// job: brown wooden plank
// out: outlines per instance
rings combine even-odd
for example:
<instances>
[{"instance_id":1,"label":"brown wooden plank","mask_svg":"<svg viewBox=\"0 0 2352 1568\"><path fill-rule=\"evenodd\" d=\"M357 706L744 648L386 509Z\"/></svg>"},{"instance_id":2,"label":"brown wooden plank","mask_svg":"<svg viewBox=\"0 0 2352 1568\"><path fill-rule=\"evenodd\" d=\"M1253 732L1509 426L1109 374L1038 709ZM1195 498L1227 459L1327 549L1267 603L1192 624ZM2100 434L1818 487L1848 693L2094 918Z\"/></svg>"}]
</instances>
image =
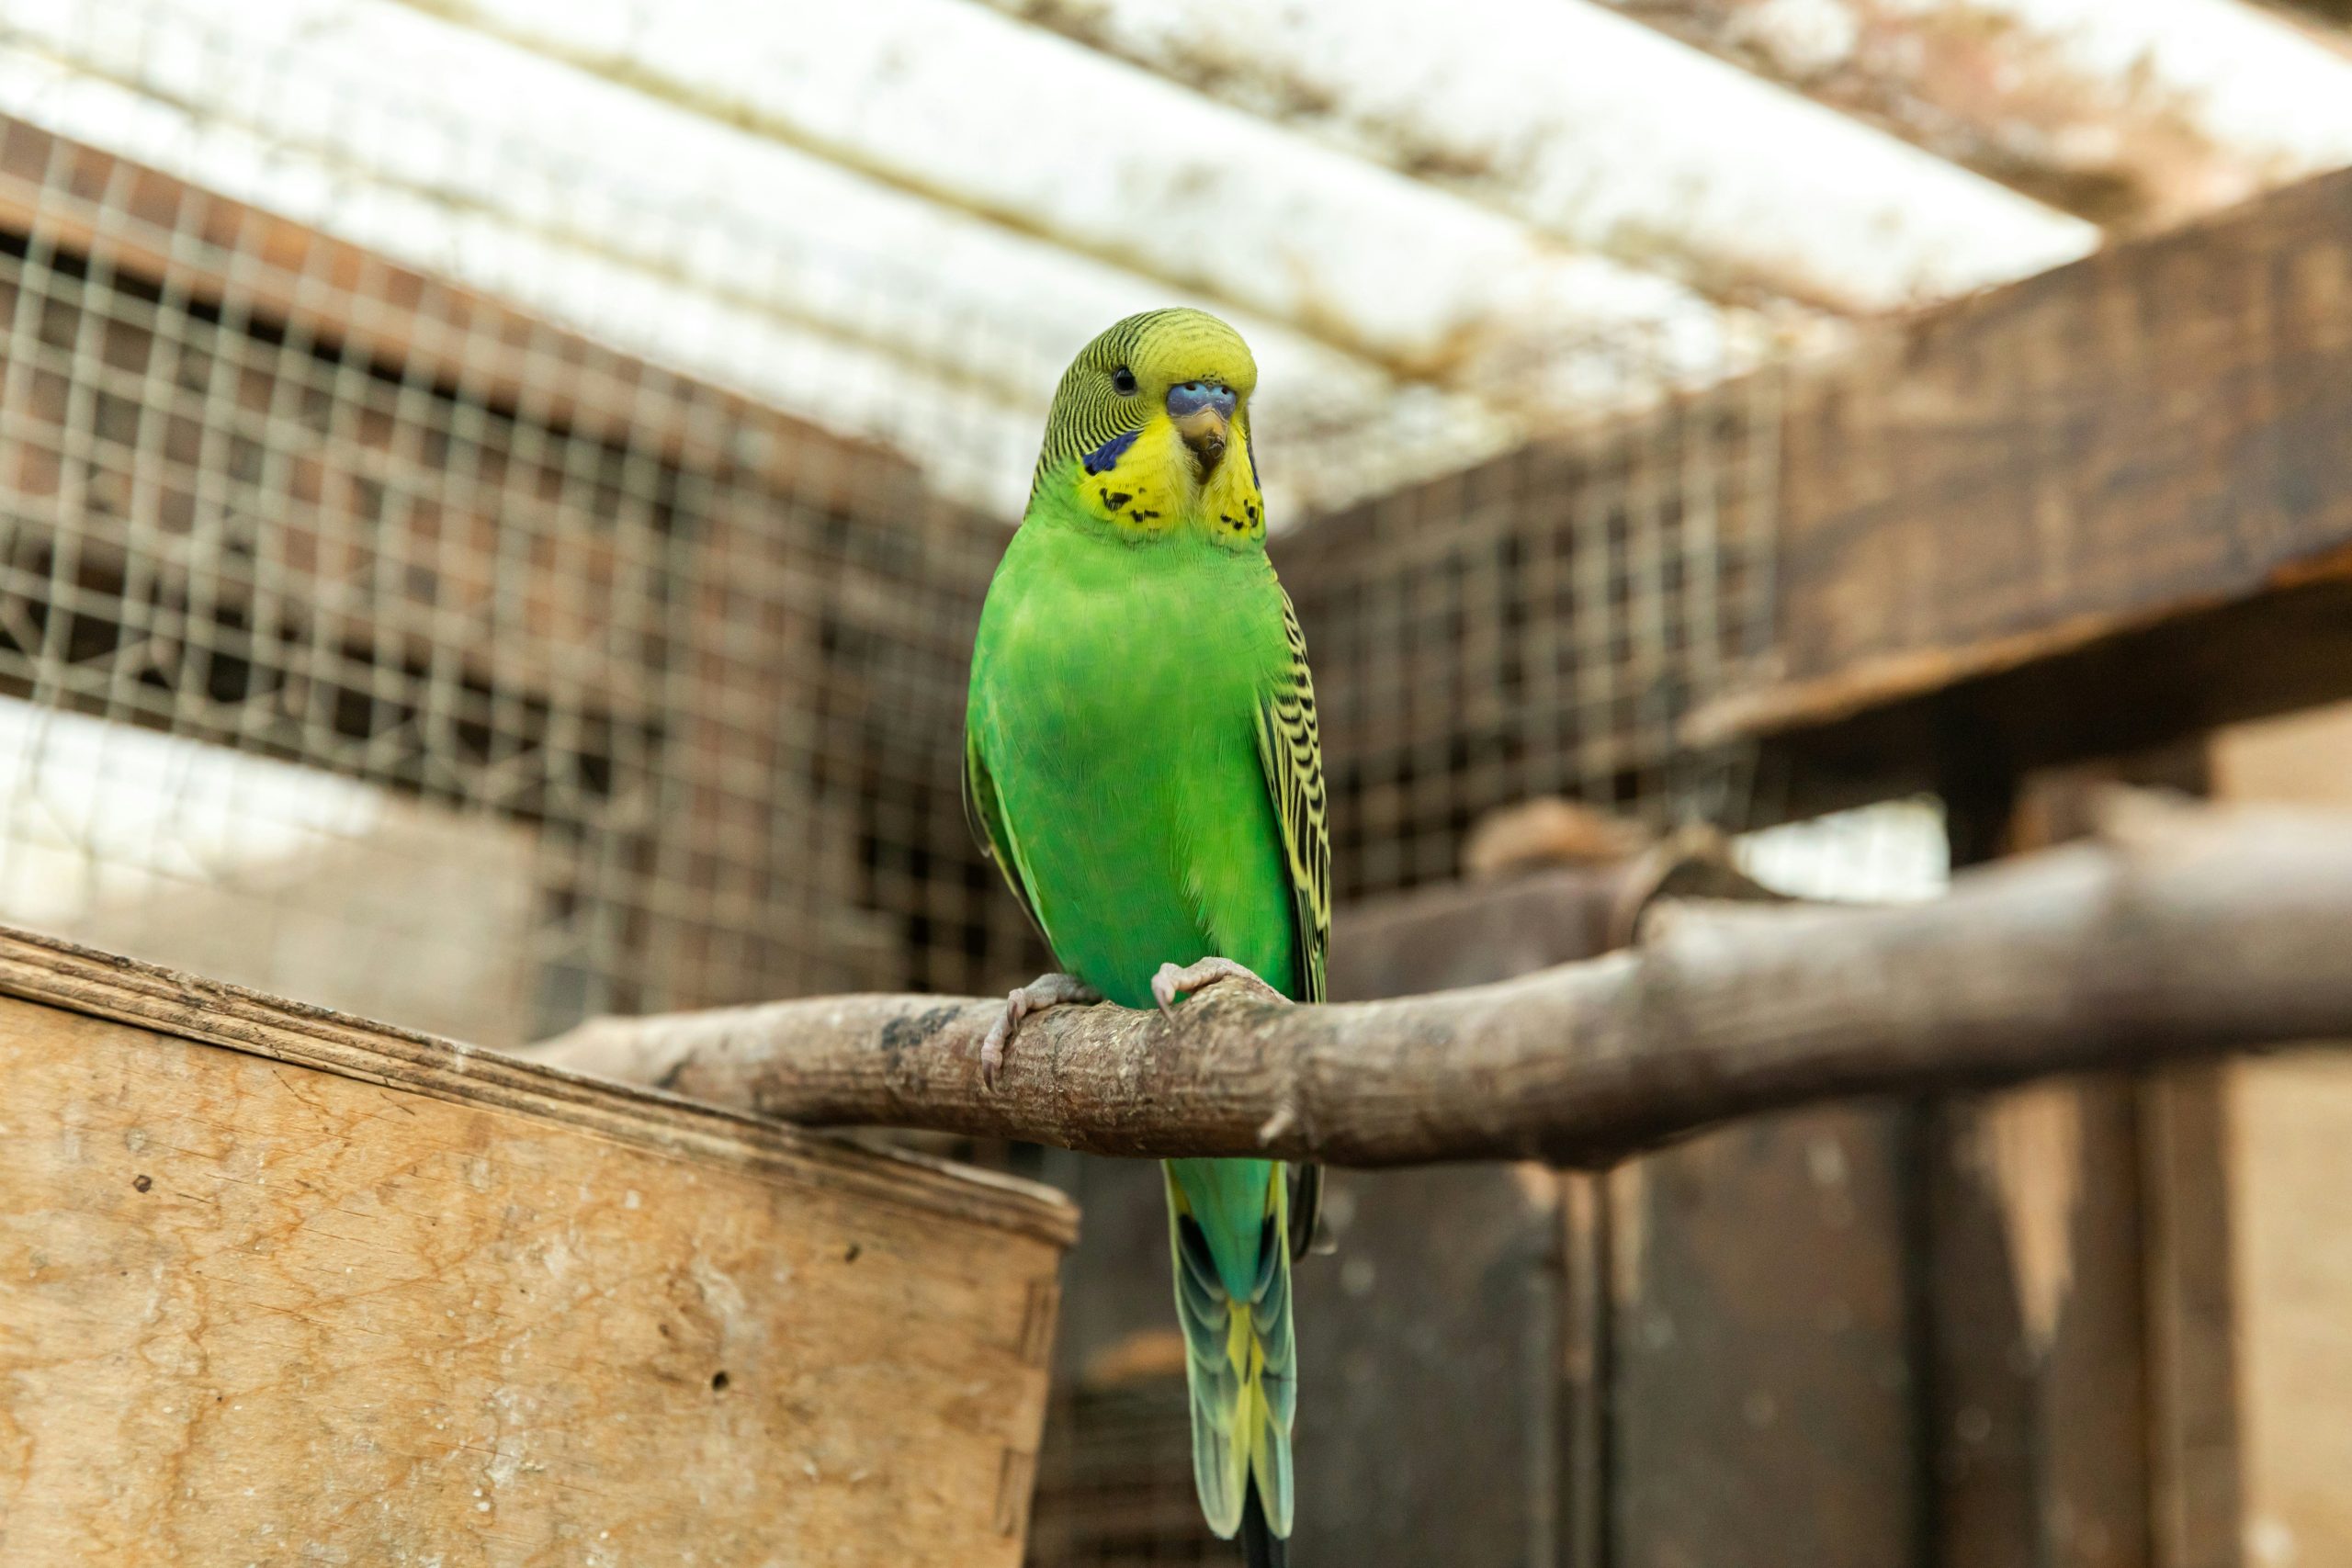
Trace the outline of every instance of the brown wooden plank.
<instances>
[{"instance_id":1,"label":"brown wooden plank","mask_svg":"<svg viewBox=\"0 0 2352 1568\"><path fill-rule=\"evenodd\" d=\"M1526 1182L1496 1171L1430 1190L1429 1172L1338 1186L1354 1224L1340 1232L1339 1340L1366 1358L1396 1344L1432 1346L1396 1369L1396 1388L1349 1388L1341 1427L1424 1429L1445 1419L1469 1371L1465 1335L1534 1345L1548 1332L1558 1359L1555 1439L1544 1443L1527 1392L1485 1401L1477 1441L1447 1443L1452 1454L1398 1455L1356 1441L1351 1468L1332 1479L1332 1495L1358 1498L1366 1474L1421 1506L1367 1505L1367 1514L1423 1548L1401 1556L1452 1562L1558 1562L1577 1568L1710 1562L1871 1568L1902 1561L1916 1532L1897 1126L1888 1111L1860 1108L1770 1119L1632 1163L1606 1177L1561 1176L1552 1203L1561 1247L1545 1291L1515 1306L1492 1296L1500 1260L1518 1275L1535 1266L1521 1232L1545 1212ZM1624 912L1626 868L1599 866L1541 872L1487 885L1436 887L1353 911L1334 948L1333 995L1347 997L1480 983L1607 948ZM1358 1282L1387 1281L1400 1238L1424 1259L1408 1279L1431 1336L1381 1328L1345 1291L1349 1258L1367 1253ZM1378 1529L1322 1541L1333 1561L1387 1561ZM1498 1479L1539 1460L1552 1467L1553 1505ZM1430 1261L1429 1235L1450 1238L1443 1260Z\"/></svg>"},{"instance_id":2,"label":"brown wooden plank","mask_svg":"<svg viewBox=\"0 0 2352 1568\"><path fill-rule=\"evenodd\" d=\"M1325 1201L1337 1252L1307 1259L1295 1275L1295 1294L1304 1373L1295 1446L1300 1500L1295 1554L1301 1563L1444 1562L1451 1568L1509 1568L1558 1561L1559 1179L1543 1167L1461 1166L1391 1173L1329 1172Z\"/></svg>"},{"instance_id":3,"label":"brown wooden plank","mask_svg":"<svg viewBox=\"0 0 2352 1568\"><path fill-rule=\"evenodd\" d=\"M2229 1110L2233 1156L2229 1199L2237 1309L2245 1556L2254 1566L2352 1562L2352 1497L2344 1482L2352 1459L2352 1347L2345 1329L2352 1312L2352 1217L2345 1199L2352 1185L2352 1060L2336 1049L2290 1055L2242 1066L2233 1073Z\"/></svg>"},{"instance_id":4,"label":"brown wooden plank","mask_svg":"<svg viewBox=\"0 0 2352 1568\"><path fill-rule=\"evenodd\" d=\"M2125 631L1993 674L1962 679L1814 726L1809 722L1764 739L1765 765L1789 783L1776 807L1794 816L1940 787L1955 759L1996 752L2005 766L2031 767L2145 751L2235 722L2343 697L2352 665L2352 584L2328 581L2299 585Z\"/></svg>"},{"instance_id":5,"label":"brown wooden plank","mask_svg":"<svg viewBox=\"0 0 2352 1568\"><path fill-rule=\"evenodd\" d=\"M105 953L41 934L0 926L0 994L441 1100L494 1107L570 1125L618 1143L755 1167L780 1181L831 1185L940 1219L984 1223L1067 1247L1076 1236L1076 1212L1060 1195L1035 1184L910 1156L886 1156L774 1122L606 1080L584 1078L537 1064Z\"/></svg>"},{"instance_id":6,"label":"brown wooden plank","mask_svg":"<svg viewBox=\"0 0 2352 1568\"><path fill-rule=\"evenodd\" d=\"M1559 1568L1610 1568L1611 1545L1611 1481L1613 1472L1609 1382L1614 1365L1610 1264L1611 1230L1605 1175L1569 1171L1561 1177L1562 1258L1558 1505L1555 1510Z\"/></svg>"},{"instance_id":7,"label":"brown wooden plank","mask_svg":"<svg viewBox=\"0 0 2352 1568\"><path fill-rule=\"evenodd\" d=\"M2226 1323L2215 1346L2211 1312L2189 1310L2225 1287L2225 1255L2185 1186L2212 1174L2197 1161L2195 1079L2166 1084L2163 1102L2179 1114L2151 1129L2149 1083L2117 1077L2066 1079L1938 1102L1925 1111L1924 1335L1930 1359L1923 1428L1928 1435L1934 1549L1940 1562L2030 1567L2131 1568L2174 1562L2162 1520L2189 1466L2209 1476L2214 1455L2188 1456L2171 1433L2208 1414L2180 1403L2228 1396ZM2202 793L2207 773L2201 746L1998 781L1953 775L1955 863L2059 844L2089 831L2096 787L2116 780ZM1995 771L2007 761L1996 743L1979 761ZM2178 1358L2203 1353L2222 1366L2188 1368Z\"/></svg>"},{"instance_id":8,"label":"brown wooden plank","mask_svg":"<svg viewBox=\"0 0 2352 1568\"><path fill-rule=\"evenodd\" d=\"M880 445L845 439L735 394L704 385L555 325L512 304L396 263L301 224L0 115L0 228L96 258L98 266L298 332L339 352L353 354L559 428L582 430L621 445L656 448L673 461L704 468L746 464L808 504L853 511L883 469L909 479L913 468ZM733 424L764 439L722 451L714 439Z\"/></svg>"},{"instance_id":9,"label":"brown wooden plank","mask_svg":"<svg viewBox=\"0 0 2352 1568\"><path fill-rule=\"evenodd\" d=\"M1612 1562L1625 1568L1668 1568L1735 1562L1755 1568L1879 1568L1909 1562L1917 1530L1899 1122L1890 1111L1856 1107L1757 1121L1612 1172L1612 1491L1617 1516Z\"/></svg>"},{"instance_id":10,"label":"brown wooden plank","mask_svg":"<svg viewBox=\"0 0 2352 1568\"><path fill-rule=\"evenodd\" d=\"M1361 903L1349 909L1329 961L1328 985L1334 1000L1411 995L1488 982L1594 955L1611 946L1611 924L1623 879L1603 871L1564 867L1487 884L1437 886L1412 894Z\"/></svg>"},{"instance_id":11,"label":"brown wooden plank","mask_svg":"<svg viewBox=\"0 0 2352 1568\"><path fill-rule=\"evenodd\" d=\"M1879 1568L1906 1561L1917 1532L1909 1311L1903 1261L1905 1193L1900 1118L1883 1109L1859 1107L1765 1120L1634 1162L1606 1177L1558 1178L1555 1303L1479 1304L1496 1260L1525 1248L1495 1241L1516 1229L1497 1217L1526 1203L1498 1173L1426 1192L1422 1174L1369 1181L1340 1240L1341 1274L1361 1246L1373 1253L1361 1278L1385 1281L1397 1233L1426 1258L1429 1234L1448 1236L1447 1257L1420 1264L1408 1280L1444 1344L1469 1333L1531 1337L1546 1312L1559 1360L1550 1519L1495 1476L1545 1451L1522 1423L1522 1393L1484 1404L1477 1441L1417 1459L1360 1450L1332 1495L1360 1498L1363 1476L1374 1473L1421 1508L1366 1503L1369 1517L1479 1521L1455 1538L1408 1533L1424 1551L1397 1558L1460 1562L1557 1562L1569 1568L1731 1562L1806 1568ZM1554 869L1481 885L1437 886L1351 910L1333 949L1332 994L1342 998L1480 983L1606 949L1623 916L1630 877L1623 865ZM1349 1389L1343 1423L1375 1431L1444 1422L1468 1353L1458 1347L1404 1363L1400 1390ZM1415 1337L1363 1325L1361 1303L1333 1301L1338 1338L1366 1355ZM1317 1560L1388 1561L1376 1531L1334 1534Z\"/></svg>"},{"instance_id":12,"label":"brown wooden plank","mask_svg":"<svg viewBox=\"0 0 2352 1568\"><path fill-rule=\"evenodd\" d=\"M2149 1359L2152 1560L2161 1568L2235 1568L2243 1561L2245 1529L2237 1340L2240 1325L2233 1270L2230 1066L2175 1069L2154 1075L2143 1086L2140 1103Z\"/></svg>"},{"instance_id":13,"label":"brown wooden plank","mask_svg":"<svg viewBox=\"0 0 2352 1568\"><path fill-rule=\"evenodd\" d=\"M2111 1080L2064 1080L2017 1091L1944 1102L1935 1111L1937 1166L1929 1174L1932 1336L1931 1417L1939 1562L1985 1568L2145 1568L2151 1558L2139 1163L2134 1086Z\"/></svg>"},{"instance_id":14,"label":"brown wooden plank","mask_svg":"<svg viewBox=\"0 0 2352 1568\"><path fill-rule=\"evenodd\" d=\"M2089 704L2116 667L2091 655L2133 638L2141 660L2161 654L2172 697L2139 714L2134 747L2290 700L2279 685L2352 690L2352 662L2313 657L2341 650L2341 597L2272 626L2208 621L2189 638L2165 642L2163 630L2316 584L2340 585L2352 561L2352 173L2310 181L2193 226L2140 242L1887 329L1848 360L1792 377L1784 408L1775 648L1763 671L1684 725L1689 740L1781 736L1802 766L1813 737L1844 724L1833 748L1861 794L1883 785L1938 715L1905 705L1964 686L1982 705L2041 705L2019 764L2115 748L2110 739L2070 740L2070 717ZM2268 655L2249 676L2240 660L2200 659L2199 644L2221 636Z\"/></svg>"},{"instance_id":15,"label":"brown wooden plank","mask_svg":"<svg viewBox=\"0 0 2352 1568\"><path fill-rule=\"evenodd\" d=\"M2034 651L2007 639L2086 640L2114 624L2252 592L2352 543L2352 174L2312 181L2215 220L2102 254L1921 318L1833 371L1791 384L1782 463L1780 684L1746 701L1758 716L2018 660Z\"/></svg>"},{"instance_id":16,"label":"brown wooden plank","mask_svg":"<svg viewBox=\"0 0 2352 1568\"><path fill-rule=\"evenodd\" d=\"M2211 1196L2227 1206L2220 1219L2232 1266L2231 1300L2184 1303L2188 1330L2218 1309L2231 1313L2237 1386L2222 1426L2209 1393L2184 1377L2178 1441L2185 1472L2179 1492L2186 1560L2234 1563L2215 1515L2241 1514L2245 1562L2260 1566L2352 1561L2352 1495L2343 1483L2352 1461L2352 1341L2345 1332L2352 1300L2352 1062L2338 1046L2234 1064L2223 1070L2228 1090L2216 1136L2225 1150L2227 1185ZM2211 739L2215 795L2226 801L2342 807L2352 804L2352 704L2223 730ZM2223 1437L2236 1437L2235 1468L2222 1468Z\"/></svg>"},{"instance_id":17,"label":"brown wooden plank","mask_svg":"<svg viewBox=\"0 0 2352 1568\"><path fill-rule=\"evenodd\" d=\"M1600 1539L1609 1520L1598 1455L1571 1453L1570 1382L1583 1369L1587 1423L1598 1427L1609 1363L1596 1338L1603 1325L1574 1311L1578 1284L1562 1252L1575 1223L1566 1184L1596 1184L1531 1165L1460 1167L1392 1172L1327 1171L1326 1218L1331 1255L1308 1258L1295 1279L1304 1364L1313 1383L1301 1393L1297 1461L1303 1508L1296 1541L1303 1562L1439 1562L1466 1567L1568 1563L1571 1540ZM1621 876L1600 867L1550 870L1475 886L1444 886L1343 911L1332 942L1331 997L1345 1001L1485 983L1605 951ZM1588 1314L1607 1310L1597 1292L1605 1258L1588 1249L1581 1279ZM1587 1513L1563 1512L1577 1501L1562 1488L1572 1465L1588 1461Z\"/></svg>"},{"instance_id":18,"label":"brown wooden plank","mask_svg":"<svg viewBox=\"0 0 2352 1568\"><path fill-rule=\"evenodd\" d=\"M305 1560L490 1565L679 1560L827 1563L1019 1562L1069 1210L1021 1184L772 1132L653 1096L586 1084L229 988L8 938L5 988L52 1000L0 999L0 1047L11 1103L0 1166L0 1557L27 1568Z\"/></svg>"}]
</instances>

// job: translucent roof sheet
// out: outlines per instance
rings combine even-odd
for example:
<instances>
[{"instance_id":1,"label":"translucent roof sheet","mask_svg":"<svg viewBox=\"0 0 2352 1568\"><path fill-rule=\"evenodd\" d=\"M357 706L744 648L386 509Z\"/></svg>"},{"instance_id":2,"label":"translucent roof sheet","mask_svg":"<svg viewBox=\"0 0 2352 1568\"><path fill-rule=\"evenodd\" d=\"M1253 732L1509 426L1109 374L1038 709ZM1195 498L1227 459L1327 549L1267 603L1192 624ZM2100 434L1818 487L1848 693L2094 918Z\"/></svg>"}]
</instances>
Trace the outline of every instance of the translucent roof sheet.
<instances>
[{"instance_id":1,"label":"translucent roof sheet","mask_svg":"<svg viewBox=\"0 0 2352 1568\"><path fill-rule=\"evenodd\" d=\"M1123 312L1179 300L1228 314L1259 351L1267 445L1300 453L1277 502L1306 508L1478 456L1527 433L1730 374L1793 344L1836 341L1844 320L2031 274L2094 249L2098 228L1642 24L1634 0L1306 0L1169 7L1136 0L0 0L0 108L481 287L845 431L892 440L953 490L1001 510L1016 505L1053 376L1075 345ZM1966 0L2073 70L2115 79L2283 178L2352 161L2352 58L2238 0ZM1948 9L1945 0L1673 0L1835 59L1873 18Z\"/></svg>"}]
</instances>

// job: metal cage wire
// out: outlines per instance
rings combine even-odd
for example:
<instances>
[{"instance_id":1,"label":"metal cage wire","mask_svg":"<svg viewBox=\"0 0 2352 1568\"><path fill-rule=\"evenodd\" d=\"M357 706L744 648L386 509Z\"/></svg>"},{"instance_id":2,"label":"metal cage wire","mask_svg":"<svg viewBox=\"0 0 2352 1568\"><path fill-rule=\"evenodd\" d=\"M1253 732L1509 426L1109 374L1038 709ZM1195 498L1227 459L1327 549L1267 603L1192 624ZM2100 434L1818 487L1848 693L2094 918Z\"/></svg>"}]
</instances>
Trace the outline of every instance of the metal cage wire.
<instances>
[{"instance_id":1,"label":"metal cage wire","mask_svg":"<svg viewBox=\"0 0 2352 1568\"><path fill-rule=\"evenodd\" d=\"M918 261L881 269L793 231L723 220L546 139L467 143L389 74L331 78L297 40L255 55L175 0L88 0L69 27L20 37L0 6L0 914L140 955L496 1046L582 1018L849 989L990 990L1035 972L1043 954L966 833L956 780L966 662L980 603L1026 477L1043 399L1075 342L987 309ZM1448 877L1483 813L1555 793L1658 823L1694 816L1742 827L1755 785L1743 755L1683 747L1679 720L1769 650L1778 373L1675 391L1661 344L1630 337L1526 346L1616 400L1498 456L1455 429L1437 388L1404 384L1382 408L1298 412L1264 428L1269 479L1306 502L1272 547L1305 622L1322 699L1340 897L1361 899ZM1041 1472L1031 1560L1057 1566L1227 1562L1193 1505L1181 1381L1060 1388ZM1008 423L893 367L979 362L1037 390L1038 409ZM493 185L525 190L530 223L492 221L478 198ZM188 105L242 96L257 107L219 120ZM135 117L169 111L169 131L130 139Z\"/></svg>"},{"instance_id":2,"label":"metal cage wire","mask_svg":"<svg viewBox=\"0 0 2352 1568\"><path fill-rule=\"evenodd\" d=\"M918 404L861 434L725 389L718 371L663 367L659 340L609 349L582 330L643 317L632 274L617 264L511 304L469 288L519 276L515 236L471 220L462 194L487 163L575 229L629 217L639 263L712 245L778 254L727 306L800 317L837 341L910 340L917 355L1023 366L1045 387L1069 349L913 270L871 276L786 233L697 234L697 216L548 145L456 146L387 84L350 80L330 192L298 222L208 191L198 167L164 173L55 132L66 98L36 100L0 130L0 689L16 700L0 729L0 909L132 951L501 1044L601 1011L668 1009L841 988L996 987L1037 961L1018 914L967 844L955 782L965 659L979 603L1031 452L953 403ZM1296 486L1325 502L1273 546L1306 624L1324 699L1341 897L1392 891L1453 874L1462 836L1483 811L1533 795L1563 793L1637 816L1741 821L1749 787L1740 759L1680 747L1678 718L1760 652L1769 629L1774 373L1664 394L1652 343L1543 344L1610 367L1594 380L1651 391L1507 454L1363 497L1324 477ZM95 0L79 72L107 90L163 92L184 7ZM1398 474L1394 421L1267 438L1274 477ZM368 233L383 190L439 216L447 265L427 269L326 231ZM259 118L224 129L256 156L317 161ZM842 403L888 405L888 387L840 388Z\"/></svg>"}]
</instances>

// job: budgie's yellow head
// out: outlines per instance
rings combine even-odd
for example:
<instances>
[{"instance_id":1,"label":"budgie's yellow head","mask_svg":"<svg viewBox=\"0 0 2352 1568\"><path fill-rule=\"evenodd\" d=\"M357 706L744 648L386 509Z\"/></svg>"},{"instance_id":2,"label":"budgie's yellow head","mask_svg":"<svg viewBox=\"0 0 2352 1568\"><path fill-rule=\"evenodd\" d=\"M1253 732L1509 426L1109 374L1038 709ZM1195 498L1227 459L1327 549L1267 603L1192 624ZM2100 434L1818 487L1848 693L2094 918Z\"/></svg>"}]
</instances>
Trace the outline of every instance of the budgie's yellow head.
<instances>
[{"instance_id":1,"label":"budgie's yellow head","mask_svg":"<svg viewBox=\"0 0 2352 1568\"><path fill-rule=\"evenodd\" d=\"M1033 486L1032 507L1043 499L1074 502L1080 513L1123 535L1138 538L1164 536L1191 526L1233 547L1261 541L1266 521L1250 441L1249 402L1256 383L1256 367L1247 345L1231 326L1204 311L1179 308L1145 312L1119 321L1085 346L1063 376L1053 404Z\"/></svg>"}]
</instances>

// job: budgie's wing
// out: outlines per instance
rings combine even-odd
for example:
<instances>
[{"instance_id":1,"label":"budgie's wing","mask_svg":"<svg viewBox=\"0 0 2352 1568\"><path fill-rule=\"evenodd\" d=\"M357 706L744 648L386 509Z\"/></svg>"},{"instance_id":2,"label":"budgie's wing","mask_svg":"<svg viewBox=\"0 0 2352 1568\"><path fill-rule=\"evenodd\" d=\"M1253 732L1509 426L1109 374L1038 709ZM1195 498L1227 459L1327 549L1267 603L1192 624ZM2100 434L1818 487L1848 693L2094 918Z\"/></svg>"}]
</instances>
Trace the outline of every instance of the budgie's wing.
<instances>
[{"instance_id":1,"label":"budgie's wing","mask_svg":"<svg viewBox=\"0 0 2352 1568\"><path fill-rule=\"evenodd\" d=\"M1330 858L1317 706L1302 629L1286 592L1281 600L1290 656L1287 668L1261 696L1258 715L1259 749L1269 792L1277 812L1290 882L1299 1000L1317 1003L1324 999L1330 905ZM1312 1243L1319 1213L1323 1173L1320 1165L1302 1165L1290 1205L1289 1246L1294 1258L1303 1256Z\"/></svg>"},{"instance_id":2,"label":"budgie's wing","mask_svg":"<svg viewBox=\"0 0 2352 1568\"><path fill-rule=\"evenodd\" d=\"M1285 592L1281 598L1290 657L1288 667L1261 695L1258 715L1258 741L1268 788L1277 813L1290 878L1300 1001L1323 1001L1330 908L1330 868L1326 799L1316 703L1300 623Z\"/></svg>"},{"instance_id":3,"label":"budgie's wing","mask_svg":"<svg viewBox=\"0 0 2352 1568\"><path fill-rule=\"evenodd\" d=\"M967 725L962 768L962 795L967 825L978 847L996 864L1031 925L1050 950L1052 943L1026 886L1016 846L1005 818L974 727Z\"/></svg>"}]
</instances>

